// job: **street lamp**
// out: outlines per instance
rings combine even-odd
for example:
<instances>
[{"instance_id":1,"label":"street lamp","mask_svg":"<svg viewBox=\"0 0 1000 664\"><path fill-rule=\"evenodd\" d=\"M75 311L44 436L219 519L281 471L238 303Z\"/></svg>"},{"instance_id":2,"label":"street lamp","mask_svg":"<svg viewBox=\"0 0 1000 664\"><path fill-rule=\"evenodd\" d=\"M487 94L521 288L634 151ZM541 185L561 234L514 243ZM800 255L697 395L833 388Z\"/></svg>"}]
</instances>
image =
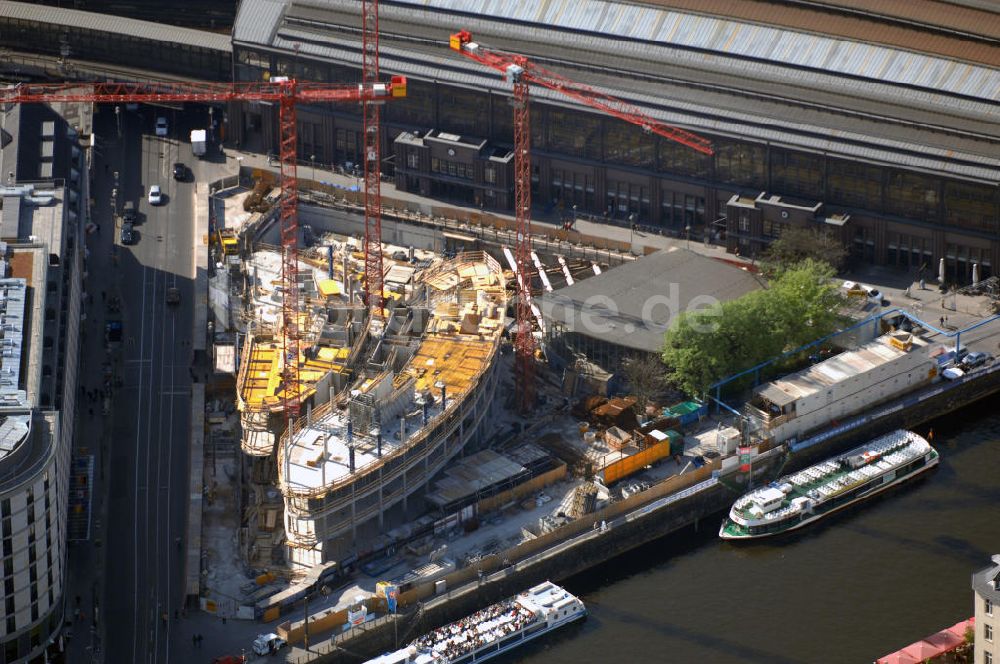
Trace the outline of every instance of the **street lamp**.
<instances>
[{"instance_id":1,"label":"street lamp","mask_svg":"<svg viewBox=\"0 0 1000 664\"><path fill-rule=\"evenodd\" d=\"M685 228L686 236L686 248L690 250L690 238L691 228L690 224L686 224Z\"/></svg>"},{"instance_id":2,"label":"street lamp","mask_svg":"<svg viewBox=\"0 0 1000 664\"><path fill-rule=\"evenodd\" d=\"M577 223L578 208L577 204L572 205L573 219L573 227L575 230L576 221Z\"/></svg>"},{"instance_id":3,"label":"street lamp","mask_svg":"<svg viewBox=\"0 0 1000 664\"><path fill-rule=\"evenodd\" d=\"M628 219L630 230L630 245L634 243L634 237L636 214L634 213L629 213Z\"/></svg>"},{"instance_id":4,"label":"street lamp","mask_svg":"<svg viewBox=\"0 0 1000 664\"><path fill-rule=\"evenodd\" d=\"M315 155L311 153L310 158L311 163L312 161L312 179L314 183L315 181Z\"/></svg>"}]
</instances>

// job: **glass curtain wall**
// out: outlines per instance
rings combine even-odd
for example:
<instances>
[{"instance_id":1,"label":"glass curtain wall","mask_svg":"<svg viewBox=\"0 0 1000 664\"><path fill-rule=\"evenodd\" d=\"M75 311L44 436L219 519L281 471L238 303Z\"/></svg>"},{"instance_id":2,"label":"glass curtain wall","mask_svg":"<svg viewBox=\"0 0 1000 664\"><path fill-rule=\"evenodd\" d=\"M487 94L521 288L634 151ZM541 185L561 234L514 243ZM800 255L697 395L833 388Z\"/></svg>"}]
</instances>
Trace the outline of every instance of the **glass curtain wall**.
<instances>
[{"instance_id":1,"label":"glass curtain wall","mask_svg":"<svg viewBox=\"0 0 1000 664\"><path fill-rule=\"evenodd\" d=\"M608 118L604 120L605 126L605 161L618 164L648 169L654 168L656 155L656 137L646 133L636 126L614 118Z\"/></svg>"},{"instance_id":2,"label":"glass curtain wall","mask_svg":"<svg viewBox=\"0 0 1000 664\"><path fill-rule=\"evenodd\" d=\"M776 148L771 149L771 188L775 194L800 197L812 201L822 200L824 196L823 176L824 172L824 162L822 156L805 154Z\"/></svg>"},{"instance_id":3,"label":"glass curtain wall","mask_svg":"<svg viewBox=\"0 0 1000 664\"><path fill-rule=\"evenodd\" d=\"M679 143L657 136L657 169L662 173L679 175L707 179L711 176L712 157L708 156Z\"/></svg>"},{"instance_id":4,"label":"glass curtain wall","mask_svg":"<svg viewBox=\"0 0 1000 664\"><path fill-rule=\"evenodd\" d=\"M439 86L439 102L438 106L439 118L438 127L444 131L480 137L485 137L488 133L489 99L486 93L445 86Z\"/></svg>"},{"instance_id":5,"label":"glass curtain wall","mask_svg":"<svg viewBox=\"0 0 1000 664\"><path fill-rule=\"evenodd\" d=\"M715 177L718 182L756 189L763 191L767 186L767 154L765 146L761 145L742 142L734 142L721 139L717 139L712 142L715 150Z\"/></svg>"},{"instance_id":6,"label":"glass curtain wall","mask_svg":"<svg viewBox=\"0 0 1000 664\"><path fill-rule=\"evenodd\" d=\"M893 171L889 173L886 200L886 212L920 221L935 222L940 220L940 179L916 173L900 171Z\"/></svg>"},{"instance_id":7,"label":"glass curtain wall","mask_svg":"<svg viewBox=\"0 0 1000 664\"><path fill-rule=\"evenodd\" d=\"M996 234L997 230L998 215L997 192L996 188L983 185L953 181L946 181L944 192L944 206L945 222L950 226Z\"/></svg>"},{"instance_id":8,"label":"glass curtain wall","mask_svg":"<svg viewBox=\"0 0 1000 664\"><path fill-rule=\"evenodd\" d=\"M602 128L601 118L593 114L553 107L545 108L544 133L544 146L546 150L573 156L600 161L602 154L601 132Z\"/></svg>"}]
</instances>

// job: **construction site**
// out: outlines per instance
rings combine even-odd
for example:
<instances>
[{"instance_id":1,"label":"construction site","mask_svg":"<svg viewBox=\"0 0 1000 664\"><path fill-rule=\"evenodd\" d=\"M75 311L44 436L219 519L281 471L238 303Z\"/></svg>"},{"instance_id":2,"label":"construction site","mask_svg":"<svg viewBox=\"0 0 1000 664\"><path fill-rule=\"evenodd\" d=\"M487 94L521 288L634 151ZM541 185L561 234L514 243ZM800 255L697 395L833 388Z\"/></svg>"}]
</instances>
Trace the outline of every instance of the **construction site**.
<instances>
[{"instance_id":1,"label":"construction site","mask_svg":"<svg viewBox=\"0 0 1000 664\"><path fill-rule=\"evenodd\" d=\"M208 396L202 606L223 616L272 619L285 614L307 593L322 589L323 623L343 624L347 608L361 593L378 609L378 583L387 581L405 592L539 538L677 475L701 476L705 462L736 450L737 430L720 431L703 404L679 400L670 408L652 401L639 408L635 397L588 396L596 387L572 370L554 370L543 343L546 320L537 307L530 308L535 409L527 415L520 410L516 353L517 260L502 243L463 253L384 244L383 317L373 335L370 310L364 305L364 254L349 221L321 226L323 208L351 206L361 199L357 192L326 198L313 194L301 209L311 241L298 252L300 342L296 384L287 383L281 329L281 252L267 241L275 233L275 193L270 204L247 212L254 187L238 185L215 194L210 297L214 330L215 371ZM614 274L619 267L532 250L529 281L536 296ZM301 416L286 430L288 393L302 400ZM629 264L645 260L622 253L617 260ZM282 632L294 637L296 626L288 623Z\"/></svg>"}]
</instances>

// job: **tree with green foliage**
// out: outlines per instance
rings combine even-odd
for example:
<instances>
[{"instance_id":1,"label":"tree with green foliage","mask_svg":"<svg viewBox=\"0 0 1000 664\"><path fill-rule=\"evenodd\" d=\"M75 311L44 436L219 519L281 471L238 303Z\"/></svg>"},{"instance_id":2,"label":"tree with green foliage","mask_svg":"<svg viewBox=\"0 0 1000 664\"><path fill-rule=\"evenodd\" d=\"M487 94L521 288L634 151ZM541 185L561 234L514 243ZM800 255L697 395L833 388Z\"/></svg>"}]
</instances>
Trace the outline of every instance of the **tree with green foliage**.
<instances>
[{"instance_id":1,"label":"tree with green foliage","mask_svg":"<svg viewBox=\"0 0 1000 664\"><path fill-rule=\"evenodd\" d=\"M832 281L834 270L827 264L808 259L786 269L772 281L768 289L749 293L737 299L700 310L683 313L666 333L662 359L671 371L670 380L689 395L702 395L710 385L724 377L752 367L782 353L835 331L840 323L838 312L842 297L837 286Z\"/></svg>"},{"instance_id":2,"label":"tree with green foliage","mask_svg":"<svg viewBox=\"0 0 1000 664\"><path fill-rule=\"evenodd\" d=\"M848 250L841 241L828 231L813 227L789 227L782 231L781 235L766 249L761 258L761 262L765 273L776 275L791 267L808 260L827 263L837 270L843 266L848 256Z\"/></svg>"}]
</instances>

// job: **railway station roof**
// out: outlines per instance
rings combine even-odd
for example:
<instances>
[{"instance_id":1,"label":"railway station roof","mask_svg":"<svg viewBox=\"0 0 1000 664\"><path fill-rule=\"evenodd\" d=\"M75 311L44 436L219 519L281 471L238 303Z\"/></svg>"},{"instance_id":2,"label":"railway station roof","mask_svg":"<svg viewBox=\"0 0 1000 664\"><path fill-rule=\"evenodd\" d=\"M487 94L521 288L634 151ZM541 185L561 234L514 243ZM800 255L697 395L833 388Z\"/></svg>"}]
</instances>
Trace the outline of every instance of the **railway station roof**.
<instances>
[{"instance_id":1,"label":"railway station roof","mask_svg":"<svg viewBox=\"0 0 1000 664\"><path fill-rule=\"evenodd\" d=\"M509 95L509 86L495 74L448 51L446 40L448 29L467 26L480 41L498 49L524 53L538 63L636 104L655 118L670 124L723 137L750 137L782 147L797 147L860 161L989 182L1000 178L1000 158L994 138L1000 130L995 107L1000 103L1000 67L919 50L919 46L861 42L858 37L822 33L822 24L811 30L666 7L600 0L560 3L423 0L401 0L380 10L382 69L413 78ZM297 47L302 55L359 69L358 36L343 29L357 23L357 5L347 0L329 0L322 5L296 0L243 0L234 30L234 44L290 52ZM536 87L532 97L549 105L580 106L552 91Z\"/></svg>"},{"instance_id":2,"label":"railway station roof","mask_svg":"<svg viewBox=\"0 0 1000 664\"><path fill-rule=\"evenodd\" d=\"M123 36L137 39L173 43L186 46L231 53L232 49L230 35L174 26L105 14L52 6L32 4L24 2L5 1L0 3L0 18L20 20L39 23L47 23L59 26L72 26L78 29L117 34Z\"/></svg>"}]
</instances>

